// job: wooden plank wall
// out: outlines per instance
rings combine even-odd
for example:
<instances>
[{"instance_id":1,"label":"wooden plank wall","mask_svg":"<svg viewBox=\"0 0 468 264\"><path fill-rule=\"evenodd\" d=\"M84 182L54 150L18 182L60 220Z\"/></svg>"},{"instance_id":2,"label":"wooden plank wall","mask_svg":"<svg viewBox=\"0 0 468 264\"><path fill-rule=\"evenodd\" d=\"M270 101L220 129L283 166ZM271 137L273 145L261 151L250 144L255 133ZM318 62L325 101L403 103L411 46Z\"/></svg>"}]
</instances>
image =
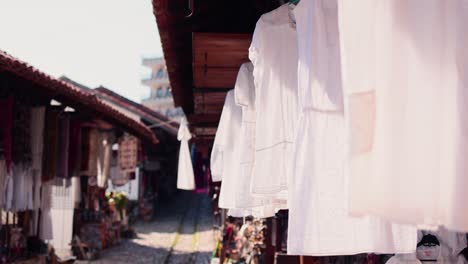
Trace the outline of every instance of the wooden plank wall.
<instances>
[{"instance_id":1,"label":"wooden plank wall","mask_svg":"<svg viewBox=\"0 0 468 264\"><path fill-rule=\"evenodd\" d=\"M249 61L248 54L248 49L250 45L252 34L201 33L193 33L192 44L193 42L193 60L192 64L193 70L194 102L194 113L190 122L195 124L199 123L204 125L211 124L217 127L227 91L234 88L239 68L242 63ZM208 130L215 133L216 130ZM207 132L203 130L205 136Z\"/></svg>"}]
</instances>

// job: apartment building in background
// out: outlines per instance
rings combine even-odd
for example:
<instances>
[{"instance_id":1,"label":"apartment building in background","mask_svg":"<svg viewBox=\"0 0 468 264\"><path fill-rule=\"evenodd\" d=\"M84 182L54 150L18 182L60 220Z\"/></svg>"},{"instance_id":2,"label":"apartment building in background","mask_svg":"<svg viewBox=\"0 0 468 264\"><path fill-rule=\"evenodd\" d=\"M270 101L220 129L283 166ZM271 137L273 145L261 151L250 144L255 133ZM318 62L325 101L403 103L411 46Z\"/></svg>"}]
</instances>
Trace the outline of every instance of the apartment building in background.
<instances>
[{"instance_id":1,"label":"apartment building in background","mask_svg":"<svg viewBox=\"0 0 468 264\"><path fill-rule=\"evenodd\" d=\"M142 104L149 108L162 114L166 116L171 119L179 121L184 114L181 108L177 108L174 106L174 102L172 94L171 87L164 58L160 57L155 58L144 58L142 61L142 65L151 69L151 74L142 80L142 84L150 88L150 96L142 100Z\"/></svg>"}]
</instances>

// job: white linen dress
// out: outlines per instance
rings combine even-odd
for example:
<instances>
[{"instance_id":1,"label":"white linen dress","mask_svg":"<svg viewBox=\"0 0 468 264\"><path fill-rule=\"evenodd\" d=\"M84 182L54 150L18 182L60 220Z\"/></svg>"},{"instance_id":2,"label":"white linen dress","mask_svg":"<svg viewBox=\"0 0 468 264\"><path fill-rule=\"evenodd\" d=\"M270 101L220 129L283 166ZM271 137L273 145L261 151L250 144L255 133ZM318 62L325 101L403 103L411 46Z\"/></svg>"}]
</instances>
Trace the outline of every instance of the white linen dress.
<instances>
[{"instance_id":1,"label":"white linen dress","mask_svg":"<svg viewBox=\"0 0 468 264\"><path fill-rule=\"evenodd\" d=\"M403 223L419 225L443 225L452 230L468 231L468 205L465 194L468 187L468 120L466 112L468 105L468 37L466 29L468 22L468 2L464 0L439 1L435 0L414 0L410 1L368 0L358 1L340 0L340 32L342 40L343 74L350 118L349 127L351 138L351 167L350 210L356 214L372 214Z\"/></svg>"},{"instance_id":2,"label":"white linen dress","mask_svg":"<svg viewBox=\"0 0 468 264\"><path fill-rule=\"evenodd\" d=\"M242 118L242 108L236 105L234 97L234 90L230 90L227 94L223 108L221 117L215 138L214 144L211 157L212 175L213 181L222 181L219 202L219 207L226 209L238 209L236 205L236 198L237 188L240 172L240 161L238 153L239 148ZM239 211L236 210L236 214L240 214Z\"/></svg>"},{"instance_id":3,"label":"white linen dress","mask_svg":"<svg viewBox=\"0 0 468 264\"><path fill-rule=\"evenodd\" d=\"M416 243L416 229L411 227L400 227L369 217L351 217L348 213L348 174L346 170L346 158L347 144L341 75L337 4L336 0L309 0L300 2L294 11L297 25L299 50L298 75L300 104L302 111L296 137L294 171L289 190L288 254L321 256L330 255L349 255L374 252L383 253L410 253L415 251Z\"/></svg>"},{"instance_id":4,"label":"white linen dress","mask_svg":"<svg viewBox=\"0 0 468 264\"><path fill-rule=\"evenodd\" d=\"M298 116L297 93L297 35L292 22L289 6L285 4L275 10L261 16L256 26L249 52L249 57L254 67L256 123L254 177L252 177L251 192L255 195L268 195L286 201L288 180L292 172L292 151L293 137Z\"/></svg>"}]
</instances>

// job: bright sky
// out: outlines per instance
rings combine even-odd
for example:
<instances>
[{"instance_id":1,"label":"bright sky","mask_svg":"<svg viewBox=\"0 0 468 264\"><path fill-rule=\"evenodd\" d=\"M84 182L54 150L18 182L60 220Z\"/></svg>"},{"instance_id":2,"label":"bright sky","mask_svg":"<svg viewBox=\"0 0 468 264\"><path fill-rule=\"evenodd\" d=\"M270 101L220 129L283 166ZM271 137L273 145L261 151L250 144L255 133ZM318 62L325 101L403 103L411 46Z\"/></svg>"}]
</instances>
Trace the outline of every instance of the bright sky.
<instances>
[{"instance_id":1,"label":"bright sky","mask_svg":"<svg viewBox=\"0 0 468 264\"><path fill-rule=\"evenodd\" d=\"M155 20L152 10L151 0L0 0L0 49L5 51L18 58L29 63L43 71L56 77L63 75L92 88L102 85L138 102L149 94L149 88L141 85L141 78L150 71L141 65L142 56L162 56L162 50Z\"/></svg>"}]
</instances>

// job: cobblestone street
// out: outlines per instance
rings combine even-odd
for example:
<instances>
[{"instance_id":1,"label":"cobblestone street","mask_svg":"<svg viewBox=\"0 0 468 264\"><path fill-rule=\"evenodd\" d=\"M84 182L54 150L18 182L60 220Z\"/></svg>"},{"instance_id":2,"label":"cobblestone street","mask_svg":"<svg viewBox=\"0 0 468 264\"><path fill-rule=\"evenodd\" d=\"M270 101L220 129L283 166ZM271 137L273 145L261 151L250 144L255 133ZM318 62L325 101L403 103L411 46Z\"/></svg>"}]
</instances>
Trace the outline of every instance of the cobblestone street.
<instances>
[{"instance_id":1,"label":"cobblestone street","mask_svg":"<svg viewBox=\"0 0 468 264\"><path fill-rule=\"evenodd\" d=\"M105 251L101 252L100 259L92 262L79 262L96 264L127 263L137 264L141 263L182 264L200 264L209 263L211 254L214 248L214 237L213 224L209 197L204 194L194 194L186 192L181 192L176 200L172 203L158 207L153 221L148 223L138 223L134 225L135 230L137 234L137 238L130 240L123 240L121 244Z\"/></svg>"}]
</instances>

